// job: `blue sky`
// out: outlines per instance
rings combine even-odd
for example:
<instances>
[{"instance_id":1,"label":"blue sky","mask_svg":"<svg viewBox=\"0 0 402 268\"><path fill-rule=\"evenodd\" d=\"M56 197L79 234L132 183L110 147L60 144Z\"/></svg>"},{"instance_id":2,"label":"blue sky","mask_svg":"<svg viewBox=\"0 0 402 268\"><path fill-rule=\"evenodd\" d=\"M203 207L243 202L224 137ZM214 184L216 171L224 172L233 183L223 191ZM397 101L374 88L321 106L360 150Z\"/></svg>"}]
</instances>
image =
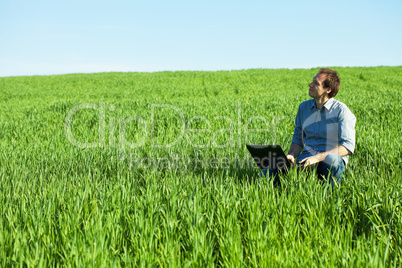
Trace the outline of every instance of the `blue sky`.
<instances>
[{"instance_id":1,"label":"blue sky","mask_svg":"<svg viewBox=\"0 0 402 268\"><path fill-rule=\"evenodd\" d=\"M0 76L39 75L120 71L149 72L169 70L226 70L260 68L306 68L328 66L355 66L402 65L402 0L362 1L260 1L255 0L241 1L174 1L122 1L74 1L23 1L0 1Z\"/></svg>"}]
</instances>

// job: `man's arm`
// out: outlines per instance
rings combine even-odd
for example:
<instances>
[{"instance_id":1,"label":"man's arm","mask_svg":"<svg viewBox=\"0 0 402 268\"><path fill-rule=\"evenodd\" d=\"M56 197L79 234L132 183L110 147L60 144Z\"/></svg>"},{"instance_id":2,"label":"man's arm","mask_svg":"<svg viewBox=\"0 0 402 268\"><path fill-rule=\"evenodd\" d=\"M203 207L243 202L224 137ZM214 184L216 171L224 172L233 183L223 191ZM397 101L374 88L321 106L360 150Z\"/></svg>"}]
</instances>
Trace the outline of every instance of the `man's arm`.
<instances>
[{"instance_id":1,"label":"man's arm","mask_svg":"<svg viewBox=\"0 0 402 268\"><path fill-rule=\"evenodd\" d=\"M292 163L294 164L295 163L295 159L301 152L303 148L299 145L295 143L292 143L290 147L289 151L287 155L287 159Z\"/></svg>"},{"instance_id":2,"label":"man's arm","mask_svg":"<svg viewBox=\"0 0 402 268\"><path fill-rule=\"evenodd\" d=\"M332 153L334 153L339 155L342 157L351 154L351 152L345 147L341 145L339 145L339 146L328 151L317 154L313 156L308 157L299 162L302 163L304 163L304 166L307 166L315 164L322 161L326 158L326 156Z\"/></svg>"},{"instance_id":3,"label":"man's arm","mask_svg":"<svg viewBox=\"0 0 402 268\"><path fill-rule=\"evenodd\" d=\"M294 164L295 162L295 158L300 154L303 149L302 145L304 145L303 137L302 124L301 120L302 112L302 105L299 105L298 110L295 121L295 127L291 145L289 151L287 155L287 159L292 163Z\"/></svg>"}]
</instances>

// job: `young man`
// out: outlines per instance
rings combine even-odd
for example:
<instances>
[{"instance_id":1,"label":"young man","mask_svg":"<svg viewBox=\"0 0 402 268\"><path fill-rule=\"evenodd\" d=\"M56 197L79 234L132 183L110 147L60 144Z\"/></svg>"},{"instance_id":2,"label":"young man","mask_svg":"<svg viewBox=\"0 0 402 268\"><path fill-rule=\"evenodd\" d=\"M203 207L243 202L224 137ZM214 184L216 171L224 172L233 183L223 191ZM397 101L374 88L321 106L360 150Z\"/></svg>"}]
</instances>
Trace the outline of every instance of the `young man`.
<instances>
[{"instance_id":1,"label":"young man","mask_svg":"<svg viewBox=\"0 0 402 268\"><path fill-rule=\"evenodd\" d=\"M330 179L335 178L339 183L348 161L348 155L353 154L355 146L355 128L356 118L346 105L337 100L333 99L339 91L340 84L340 80L336 71L329 69L320 69L319 73L313 78L313 82L309 84L309 94L312 99L302 102L299 106L295 122L295 127L291 145L287 157L291 163L299 163L307 167L317 168L317 173L325 179L330 175ZM269 176L274 178L274 183L279 183L278 171L269 169ZM268 170L263 170L260 175L265 176Z\"/></svg>"}]
</instances>

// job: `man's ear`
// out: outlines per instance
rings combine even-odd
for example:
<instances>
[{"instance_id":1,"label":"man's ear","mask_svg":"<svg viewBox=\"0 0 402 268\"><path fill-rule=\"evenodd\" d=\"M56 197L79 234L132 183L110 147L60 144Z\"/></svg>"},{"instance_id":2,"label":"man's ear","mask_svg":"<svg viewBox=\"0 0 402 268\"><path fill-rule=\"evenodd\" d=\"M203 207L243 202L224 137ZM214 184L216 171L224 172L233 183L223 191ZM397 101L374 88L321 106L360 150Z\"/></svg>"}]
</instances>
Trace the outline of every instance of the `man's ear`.
<instances>
[{"instance_id":1,"label":"man's ear","mask_svg":"<svg viewBox=\"0 0 402 268\"><path fill-rule=\"evenodd\" d=\"M328 95L329 94L330 94L332 90L332 89L328 87L329 88L325 89Z\"/></svg>"}]
</instances>

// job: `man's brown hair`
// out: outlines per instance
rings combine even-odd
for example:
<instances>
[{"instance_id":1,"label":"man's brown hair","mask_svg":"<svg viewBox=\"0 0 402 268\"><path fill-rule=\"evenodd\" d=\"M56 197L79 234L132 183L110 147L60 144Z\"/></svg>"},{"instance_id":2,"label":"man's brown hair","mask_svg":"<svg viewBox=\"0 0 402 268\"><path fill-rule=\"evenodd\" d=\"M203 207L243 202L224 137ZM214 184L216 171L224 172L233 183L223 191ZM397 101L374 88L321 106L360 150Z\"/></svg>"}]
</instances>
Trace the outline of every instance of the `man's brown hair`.
<instances>
[{"instance_id":1,"label":"man's brown hair","mask_svg":"<svg viewBox=\"0 0 402 268\"><path fill-rule=\"evenodd\" d=\"M340 79L338 76L338 75L337 71L330 69L325 68L321 68L319 72L320 76L322 74L326 76L325 80L322 83L324 89L331 88L331 92L327 95L331 98L335 97L337 94L339 90L340 86Z\"/></svg>"}]
</instances>

